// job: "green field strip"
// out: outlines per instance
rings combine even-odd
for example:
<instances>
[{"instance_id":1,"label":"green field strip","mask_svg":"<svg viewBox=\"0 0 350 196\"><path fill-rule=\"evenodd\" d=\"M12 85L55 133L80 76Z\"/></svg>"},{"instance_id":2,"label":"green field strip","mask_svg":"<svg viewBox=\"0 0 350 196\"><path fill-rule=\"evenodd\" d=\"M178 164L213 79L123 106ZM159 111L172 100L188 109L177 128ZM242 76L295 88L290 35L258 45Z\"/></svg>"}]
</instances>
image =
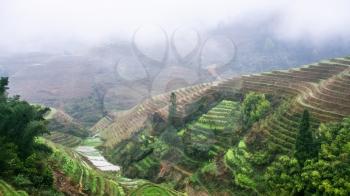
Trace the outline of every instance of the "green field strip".
<instances>
[{"instance_id":1,"label":"green field strip","mask_svg":"<svg viewBox=\"0 0 350 196\"><path fill-rule=\"evenodd\" d=\"M277 145L286 149L289 151L292 151L290 150L294 149L294 144L290 143L287 142L275 136L270 133L268 133L269 136L271 140L271 142L277 144Z\"/></svg>"},{"instance_id":2,"label":"green field strip","mask_svg":"<svg viewBox=\"0 0 350 196\"><path fill-rule=\"evenodd\" d=\"M297 133L295 132L290 131L278 125L280 124L277 123L269 123L269 126L271 130L275 130L281 133L282 134L287 136L294 141L297 135Z\"/></svg>"},{"instance_id":3,"label":"green field strip","mask_svg":"<svg viewBox=\"0 0 350 196\"><path fill-rule=\"evenodd\" d=\"M208 123L197 122L196 125L197 126L203 129L212 130L222 130L226 127L222 126L218 126L213 124L211 125L206 124Z\"/></svg>"},{"instance_id":4,"label":"green field strip","mask_svg":"<svg viewBox=\"0 0 350 196\"><path fill-rule=\"evenodd\" d=\"M0 179L0 195L7 196L22 196L20 195L26 196L28 195L25 191L19 190L18 191L14 189L14 188L4 181Z\"/></svg>"},{"instance_id":5,"label":"green field strip","mask_svg":"<svg viewBox=\"0 0 350 196\"><path fill-rule=\"evenodd\" d=\"M208 135L208 136L213 133L213 130L211 129L199 127L199 126L195 124L196 125L192 125L187 128L187 132L188 131L192 134L201 134Z\"/></svg>"},{"instance_id":6,"label":"green field strip","mask_svg":"<svg viewBox=\"0 0 350 196\"><path fill-rule=\"evenodd\" d=\"M284 153L288 154L292 152L292 149L289 149L283 146L281 146L281 145L270 141L269 144L270 145L273 147L274 147L280 151L282 151Z\"/></svg>"},{"instance_id":7,"label":"green field strip","mask_svg":"<svg viewBox=\"0 0 350 196\"><path fill-rule=\"evenodd\" d=\"M177 192L168 190L160 186L148 183L143 185L136 190L131 193L130 196L174 196L183 195Z\"/></svg>"},{"instance_id":8,"label":"green field strip","mask_svg":"<svg viewBox=\"0 0 350 196\"><path fill-rule=\"evenodd\" d=\"M225 120L227 118L228 114L226 115L218 115L210 114L206 114L201 117L202 118L206 120L219 119Z\"/></svg>"},{"instance_id":9,"label":"green field strip","mask_svg":"<svg viewBox=\"0 0 350 196\"><path fill-rule=\"evenodd\" d=\"M285 134L282 134L284 133L280 131L275 129L271 129L269 130L270 134L271 134L278 138L280 138L280 139L285 141L286 142L293 144L295 143L295 138L293 138Z\"/></svg>"},{"instance_id":10,"label":"green field strip","mask_svg":"<svg viewBox=\"0 0 350 196\"><path fill-rule=\"evenodd\" d=\"M225 109L225 111L211 110L206 114L211 115L228 115L226 114L230 111L226 111Z\"/></svg>"}]
</instances>

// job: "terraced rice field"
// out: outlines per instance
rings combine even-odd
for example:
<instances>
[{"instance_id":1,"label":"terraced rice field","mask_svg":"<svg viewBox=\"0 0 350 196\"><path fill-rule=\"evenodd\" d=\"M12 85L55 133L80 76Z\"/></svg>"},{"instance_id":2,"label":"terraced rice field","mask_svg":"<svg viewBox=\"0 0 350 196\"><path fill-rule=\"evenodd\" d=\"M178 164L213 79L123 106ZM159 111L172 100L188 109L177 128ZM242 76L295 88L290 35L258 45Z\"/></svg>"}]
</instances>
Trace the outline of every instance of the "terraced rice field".
<instances>
[{"instance_id":1,"label":"terraced rice field","mask_svg":"<svg viewBox=\"0 0 350 196\"><path fill-rule=\"evenodd\" d=\"M94 134L98 134L99 133L104 129L108 127L113 121L113 118L108 116L106 116L104 117L97 122L94 126L90 128L90 132Z\"/></svg>"},{"instance_id":2,"label":"terraced rice field","mask_svg":"<svg viewBox=\"0 0 350 196\"><path fill-rule=\"evenodd\" d=\"M189 124L185 131L189 136L190 134L191 142L202 144L200 143L211 144L210 154L215 155L221 152L224 152L224 149L228 147L231 143L229 140L232 135L236 125L235 123L239 115L239 103L231 101L223 100L217 105L193 123Z\"/></svg>"},{"instance_id":3,"label":"terraced rice field","mask_svg":"<svg viewBox=\"0 0 350 196\"><path fill-rule=\"evenodd\" d=\"M145 184L130 194L130 196L175 196L184 195L177 192L168 190L162 187L156 185L150 184Z\"/></svg>"},{"instance_id":4,"label":"terraced rice field","mask_svg":"<svg viewBox=\"0 0 350 196\"><path fill-rule=\"evenodd\" d=\"M282 110L280 114L276 114L267 118L263 124L262 129L266 130L270 139L270 145L275 148L282 152L287 153L292 153L295 146L295 142L299 126L299 122L301 121L301 113L298 113L291 111L287 108L286 110ZM319 121L315 117L311 116L311 129L316 130L319 125Z\"/></svg>"},{"instance_id":5,"label":"terraced rice field","mask_svg":"<svg viewBox=\"0 0 350 196\"><path fill-rule=\"evenodd\" d=\"M65 133L56 131L53 131L49 134L51 135L47 135L44 137L54 142L55 143L63 145L69 147L74 147L80 144L82 140L78 137L74 136L70 134Z\"/></svg>"},{"instance_id":6,"label":"terraced rice field","mask_svg":"<svg viewBox=\"0 0 350 196\"><path fill-rule=\"evenodd\" d=\"M304 109L308 109L313 119L313 128L317 128L320 122L338 121L346 116L350 115L350 57L346 57L327 60L312 64L303 66L296 69L275 71L250 75L208 83L180 89L175 92L177 96L178 105L177 112L180 116L185 116L188 112L185 107L202 97L214 92L228 97L233 94L239 89L243 94L252 91L285 97L291 100L291 105L280 116L276 116L267 120L264 125L267 132L272 141L272 145L287 153L293 152L297 126L300 119L300 114ZM119 142L129 137L143 126L146 120L148 115L158 112L166 119L169 101L169 93L157 96L145 101L120 117L101 131L103 138L107 140L106 146L112 147ZM207 138L212 138L225 127L224 118L225 109L218 108L203 116L198 122L190 125L187 129L194 132L192 140L199 142ZM217 153L220 149L221 144L216 140L209 140L205 141L211 143L216 147L212 149L212 153ZM184 134L183 130L179 133ZM220 136L224 139L224 135Z\"/></svg>"},{"instance_id":7,"label":"terraced rice field","mask_svg":"<svg viewBox=\"0 0 350 196\"><path fill-rule=\"evenodd\" d=\"M81 145L75 148L75 150L85 157L98 169L102 171L119 171L121 167L112 164L105 159L102 155L96 148L98 146L102 144L102 141L98 138L88 138L83 141Z\"/></svg>"},{"instance_id":8,"label":"terraced rice field","mask_svg":"<svg viewBox=\"0 0 350 196\"><path fill-rule=\"evenodd\" d=\"M134 164L133 164L138 170L139 171L146 171L154 165L158 165L158 161L153 158L149 156L147 156L147 157L138 162Z\"/></svg>"},{"instance_id":9,"label":"terraced rice field","mask_svg":"<svg viewBox=\"0 0 350 196\"><path fill-rule=\"evenodd\" d=\"M243 82L242 91L245 92L253 91L283 96L291 98L289 107L284 109L280 113L269 118L263 123L263 127L268 133L270 140L270 144L285 153L292 153L294 149L296 136L302 111L308 109L312 118L311 124L313 129L317 128L320 122L324 122L339 121L346 116L350 115L350 58L337 58L300 68L287 71L278 71L256 75L246 76L242 78Z\"/></svg>"},{"instance_id":10,"label":"terraced rice field","mask_svg":"<svg viewBox=\"0 0 350 196\"><path fill-rule=\"evenodd\" d=\"M69 176L72 181L77 185L82 192L86 192L95 195L125 195L125 191L123 187L114 179L103 174L92 168L80 155L68 148L61 147L57 146L50 142L46 141L47 145L49 145L53 150L52 159L57 162L60 169L65 175Z\"/></svg>"},{"instance_id":11,"label":"terraced rice field","mask_svg":"<svg viewBox=\"0 0 350 196\"><path fill-rule=\"evenodd\" d=\"M16 190L11 186L4 181L2 180L0 180L0 195L3 196L27 196L28 194L24 191L20 191Z\"/></svg>"},{"instance_id":12,"label":"terraced rice field","mask_svg":"<svg viewBox=\"0 0 350 196\"><path fill-rule=\"evenodd\" d=\"M327 79L347 69L349 64L343 64L348 62L342 58L341 64L337 59L333 59L335 60L326 61L316 64L314 64L297 69L293 69L288 71L276 71L259 74L255 75L243 76L242 79L242 90L246 92L249 91L256 91L266 93L281 93L285 95L289 95L294 96L302 92L303 92L303 88L300 87L307 82L318 83L322 80Z\"/></svg>"},{"instance_id":13,"label":"terraced rice field","mask_svg":"<svg viewBox=\"0 0 350 196\"><path fill-rule=\"evenodd\" d=\"M100 126L100 134L102 138L106 140L105 146L112 147L121 141L130 137L141 128L144 126L146 121L149 116L157 112L165 119L167 118L168 114L168 109L170 102L170 92L158 95L146 100L128 111L117 114L117 118L111 123L106 126L107 127ZM182 88L175 91L177 104L177 115L182 116L182 117L188 115L188 109L187 105L192 103L201 98L211 93L213 86L211 83L205 83L203 84L197 85L185 88Z\"/></svg>"}]
</instances>

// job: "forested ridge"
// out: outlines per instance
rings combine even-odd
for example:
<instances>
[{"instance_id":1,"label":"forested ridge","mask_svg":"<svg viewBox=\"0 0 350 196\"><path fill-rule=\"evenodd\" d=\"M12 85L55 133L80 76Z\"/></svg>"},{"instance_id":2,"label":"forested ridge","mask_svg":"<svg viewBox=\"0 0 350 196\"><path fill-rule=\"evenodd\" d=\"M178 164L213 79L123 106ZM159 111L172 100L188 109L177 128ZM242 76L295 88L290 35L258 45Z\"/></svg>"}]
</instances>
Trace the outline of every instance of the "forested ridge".
<instances>
[{"instance_id":1,"label":"forested ridge","mask_svg":"<svg viewBox=\"0 0 350 196\"><path fill-rule=\"evenodd\" d=\"M15 187L32 193L47 192L56 192L52 187L53 183L53 173L48 162L48 158L52 152L51 149L44 145L37 142L38 137L48 132L47 123L44 119L44 116L50 109L39 106L34 106L25 101L21 100L19 96L10 97L7 93L8 85L8 78L1 78L0 83L0 177Z\"/></svg>"}]
</instances>

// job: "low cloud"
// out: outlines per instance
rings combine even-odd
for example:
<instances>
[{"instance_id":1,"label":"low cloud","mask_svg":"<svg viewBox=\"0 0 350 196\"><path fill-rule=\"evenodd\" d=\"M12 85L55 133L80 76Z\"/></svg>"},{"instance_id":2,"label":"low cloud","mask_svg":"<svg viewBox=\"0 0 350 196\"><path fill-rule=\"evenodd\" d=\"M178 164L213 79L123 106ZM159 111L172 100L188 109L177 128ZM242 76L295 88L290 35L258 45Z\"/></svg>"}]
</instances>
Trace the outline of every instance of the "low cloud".
<instances>
[{"instance_id":1,"label":"low cloud","mask_svg":"<svg viewBox=\"0 0 350 196\"><path fill-rule=\"evenodd\" d=\"M333 1L312 0L308 1L279 1L275 0L269 1L248 0L240 1L218 0L213 1L191 0L157 0L139 1L135 0L123 1L104 0L100 1L94 0L11 0L0 0L0 50L19 51L44 50L50 48L63 48L71 44L82 45L91 45L103 41L116 39L129 40L135 28L146 24L160 25L170 32L180 26L188 26L204 31L216 27L220 24L228 24L254 17L246 22L257 22L262 18L272 18L273 30L278 38L292 41L304 39L309 39L316 43L331 39L335 37L347 39L350 32L350 14L349 10L350 2L345 0ZM144 41L158 39L151 31L144 37L150 37Z\"/></svg>"}]
</instances>

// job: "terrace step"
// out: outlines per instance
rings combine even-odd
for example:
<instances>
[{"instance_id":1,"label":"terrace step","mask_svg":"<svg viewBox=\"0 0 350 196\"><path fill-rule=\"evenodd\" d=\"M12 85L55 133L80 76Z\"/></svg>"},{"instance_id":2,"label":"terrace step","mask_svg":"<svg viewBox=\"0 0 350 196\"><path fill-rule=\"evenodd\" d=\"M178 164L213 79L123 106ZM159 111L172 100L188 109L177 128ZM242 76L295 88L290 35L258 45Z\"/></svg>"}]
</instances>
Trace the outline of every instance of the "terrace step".
<instances>
[{"instance_id":1,"label":"terrace step","mask_svg":"<svg viewBox=\"0 0 350 196\"><path fill-rule=\"evenodd\" d=\"M283 128L285 127L282 127L278 124L274 122L270 123L269 122L269 126L271 127L271 130L275 130L288 137L290 137L288 138L292 141L290 142L294 142L295 139L297 134L295 131L288 131L290 130Z\"/></svg>"},{"instance_id":2,"label":"terrace step","mask_svg":"<svg viewBox=\"0 0 350 196\"><path fill-rule=\"evenodd\" d=\"M274 129L269 129L269 133L274 136L284 141L285 142L292 144L296 143L295 142L295 138L293 138L283 133L282 131Z\"/></svg>"},{"instance_id":3,"label":"terrace step","mask_svg":"<svg viewBox=\"0 0 350 196\"><path fill-rule=\"evenodd\" d=\"M339 63L346 65L350 65L350 60L345 58L335 58L337 59L332 59L329 61Z\"/></svg>"},{"instance_id":4,"label":"terrace step","mask_svg":"<svg viewBox=\"0 0 350 196\"><path fill-rule=\"evenodd\" d=\"M300 100L298 103L301 107L307 109L311 112L313 116L317 118L322 122L338 121L344 118L346 116L340 115L342 114L335 113L325 110L313 107L313 106L307 104Z\"/></svg>"},{"instance_id":5,"label":"terrace step","mask_svg":"<svg viewBox=\"0 0 350 196\"><path fill-rule=\"evenodd\" d=\"M269 137L271 140L271 142L277 145L282 148L286 151L289 152L293 150L295 145L294 144L283 140L275 136L268 132L267 132L269 136Z\"/></svg>"}]
</instances>

